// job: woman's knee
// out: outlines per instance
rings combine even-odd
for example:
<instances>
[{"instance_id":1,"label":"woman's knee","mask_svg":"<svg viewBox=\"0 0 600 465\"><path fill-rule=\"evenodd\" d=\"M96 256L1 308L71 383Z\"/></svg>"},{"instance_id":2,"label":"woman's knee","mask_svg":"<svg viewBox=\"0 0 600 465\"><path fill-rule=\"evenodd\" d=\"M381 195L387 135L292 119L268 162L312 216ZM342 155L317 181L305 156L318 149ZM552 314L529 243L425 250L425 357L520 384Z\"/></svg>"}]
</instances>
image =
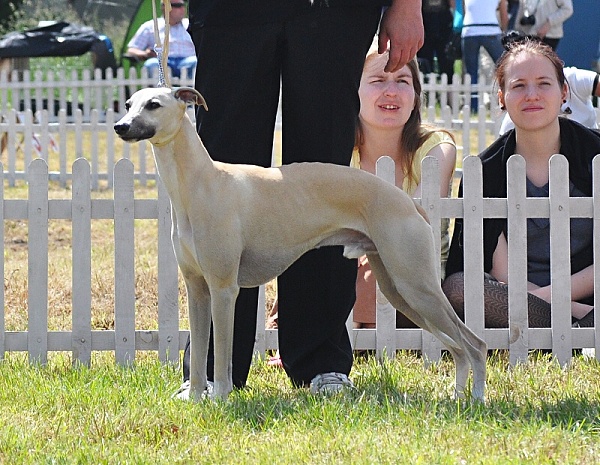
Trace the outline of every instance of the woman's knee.
<instances>
[{"instance_id":1,"label":"woman's knee","mask_svg":"<svg viewBox=\"0 0 600 465\"><path fill-rule=\"evenodd\" d=\"M457 272L447 277L442 284L442 288L446 296L454 309L461 318L464 316L464 272Z\"/></svg>"}]
</instances>

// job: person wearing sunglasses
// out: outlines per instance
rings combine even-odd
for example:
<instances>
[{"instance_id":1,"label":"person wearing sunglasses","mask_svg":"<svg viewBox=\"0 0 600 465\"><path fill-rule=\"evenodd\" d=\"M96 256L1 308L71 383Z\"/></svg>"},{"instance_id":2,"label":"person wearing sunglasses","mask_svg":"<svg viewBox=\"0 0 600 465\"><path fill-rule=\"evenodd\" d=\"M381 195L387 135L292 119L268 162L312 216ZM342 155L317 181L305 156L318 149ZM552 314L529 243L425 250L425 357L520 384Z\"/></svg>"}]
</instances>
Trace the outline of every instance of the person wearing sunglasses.
<instances>
[{"instance_id":1,"label":"person wearing sunglasses","mask_svg":"<svg viewBox=\"0 0 600 465\"><path fill-rule=\"evenodd\" d=\"M194 45L190 35L187 31L189 22L186 16L187 10L185 1L179 0L171 2L171 10L169 16L169 23L170 27L167 65L174 77L180 78L182 70L186 69L188 77L192 77L196 67L197 61ZM152 77L156 76L159 65L158 57L154 49L155 44L154 21L150 20L142 24L128 44L127 55L140 61L144 60L144 67ZM159 36L164 44L165 27L164 6L161 2L163 17L158 18Z\"/></svg>"}]
</instances>

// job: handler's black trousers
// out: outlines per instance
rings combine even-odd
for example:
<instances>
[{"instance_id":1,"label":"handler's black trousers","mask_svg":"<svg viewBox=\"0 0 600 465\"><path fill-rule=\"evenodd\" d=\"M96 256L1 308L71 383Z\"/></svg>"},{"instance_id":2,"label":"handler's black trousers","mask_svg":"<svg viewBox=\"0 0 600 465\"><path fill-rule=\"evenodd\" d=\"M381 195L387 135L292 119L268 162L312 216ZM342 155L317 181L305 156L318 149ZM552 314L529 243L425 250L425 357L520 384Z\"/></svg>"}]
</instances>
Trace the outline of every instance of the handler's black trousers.
<instances>
[{"instance_id":1,"label":"handler's black trousers","mask_svg":"<svg viewBox=\"0 0 600 465\"><path fill-rule=\"evenodd\" d=\"M196 87L206 99L210 111L198 110L199 134L213 159L231 163L248 163L270 167L275 122L281 82L283 121L283 163L314 161L348 165L352 152L359 105L358 90L365 55L372 41L380 16L380 6L359 7L313 8L293 15L285 20L266 24L204 27L192 33L198 57ZM279 319L279 347L285 370L295 385L306 385L319 373L334 371L349 374L352 364L352 353L345 323L355 299L356 261L343 258L341 247L328 247L306 253L278 279ZM238 387L245 385L251 361L256 329L257 289L241 289L236 306L233 354L233 382ZM212 335L208 364L208 377L213 380ZM189 376L189 349L184 355L184 379ZM269 221L266 217L256 221Z\"/></svg>"}]
</instances>

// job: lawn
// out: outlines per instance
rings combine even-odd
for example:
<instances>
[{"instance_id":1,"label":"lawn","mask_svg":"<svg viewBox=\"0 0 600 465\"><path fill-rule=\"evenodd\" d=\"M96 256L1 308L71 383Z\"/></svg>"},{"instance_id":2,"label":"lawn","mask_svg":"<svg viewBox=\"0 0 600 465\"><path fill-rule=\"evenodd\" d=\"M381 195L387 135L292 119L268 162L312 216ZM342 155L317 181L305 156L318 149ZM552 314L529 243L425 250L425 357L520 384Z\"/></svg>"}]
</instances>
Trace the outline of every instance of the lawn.
<instances>
[{"instance_id":1,"label":"lawn","mask_svg":"<svg viewBox=\"0 0 600 465\"><path fill-rule=\"evenodd\" d=\"M454 366L449 359L425 368L417 354L402 352L395 360L379 364L373 357L358 358L351 374L358 389L326 398L312 396L306 389L293 389L282 371L258 360L253 364L247 389L234 391L227 402L184 402L170 398L180 383L180 373L173 367L160 365L152 354L140 358L135 368L118 368L107 354L97 355L91 368L73 368L66 354L53 354L47 367L30 366L23 355L10 354L0 365L0 463L97 464L227 463L244 464L386 464L600 464L600 392L597 387L600 365L594 360L576 358L567 370L545 356L533 356L528 364L509 369L504 353L489 358L489 385L486 405L451 400Z\"/></svg>"},{"instance_id":2,"label":"lawn","mask_svg":"<svg viewBox=\"0 0 600 465\"><path fill-rule=\"evenodd\" d=\"M29 365L25 353L7 353L0 363L0 464L229 463L244 464L337 463L368 464L393 463L432 464L600 464L600 363L577 356L567 369L546 356L532 355L528 364L510 368L506 353L496 354L489 358L487 405L452 400L453 364L448 358L426 368L418 354L404 352L382 365L372 358L358 357L351 374L357 390L328 398L312 397L306 389L293 389L284 373L257 359L252 367L248 388L233 393L227 402L186 403L170 398L182 379L179 367L160 365L155 352L138 354L135 368L116 367L113 353L94 353L91 367L72 368L70 354L50 353L48 366ZM24 331L27 327L27 222L4 221L5 323L7 331ZM51 220L49 227L50 261L49 330L69 330L71 310L71 228L67 220ZM114 260L113 223L109 220L95 220L92 227L93 256L92 329L114 329ZM156 329L157 309L156 220L136 220L136 328ZM27 198L25 183L16 188L5 187L5 198ZM69 198L70 190L51 183L49 198ZM186 297L180 280L181 327L187 327ZM136 197L156 197L153 186L136 186ZM111 190L92 193L95 198L112 196ZM267 301L275 297L271 285Z\"/></svg>"}]
</instances>

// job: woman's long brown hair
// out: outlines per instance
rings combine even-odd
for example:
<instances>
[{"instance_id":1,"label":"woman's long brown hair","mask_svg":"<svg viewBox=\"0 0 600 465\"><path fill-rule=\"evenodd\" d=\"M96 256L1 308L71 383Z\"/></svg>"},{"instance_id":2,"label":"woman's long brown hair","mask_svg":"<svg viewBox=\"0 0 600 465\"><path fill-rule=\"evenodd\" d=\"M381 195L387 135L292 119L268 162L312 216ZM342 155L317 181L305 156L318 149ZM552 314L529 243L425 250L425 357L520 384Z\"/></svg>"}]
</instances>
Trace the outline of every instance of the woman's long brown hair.
<instances>
[{"instance_id":1,"label":"woman's long brown hair","mask_svg":"<svg viewBox=\"0 0 600 465\"><path fill-rule=\"evenodd\" d=\"M421 97L422 89L420 72L417 60L414 58L406 64L411 72L415 94L415 99L413 109L405 125L399 142L401 150L402 156L400 163L405 179L408 179L408 184L409 188L419 183L413 170L413 162L417 151L429 138L434 132L441 131L446 132L454 142L454 137L449 131L426 124L422 124L421 109L422 101ZM364 143L361 125L359 120L357 127L355 142L355 149L357 149ZM367 55L365 61L365 67L370 60L379 56L376 49L372 49Z\"/></svg>"}]
</instances>

